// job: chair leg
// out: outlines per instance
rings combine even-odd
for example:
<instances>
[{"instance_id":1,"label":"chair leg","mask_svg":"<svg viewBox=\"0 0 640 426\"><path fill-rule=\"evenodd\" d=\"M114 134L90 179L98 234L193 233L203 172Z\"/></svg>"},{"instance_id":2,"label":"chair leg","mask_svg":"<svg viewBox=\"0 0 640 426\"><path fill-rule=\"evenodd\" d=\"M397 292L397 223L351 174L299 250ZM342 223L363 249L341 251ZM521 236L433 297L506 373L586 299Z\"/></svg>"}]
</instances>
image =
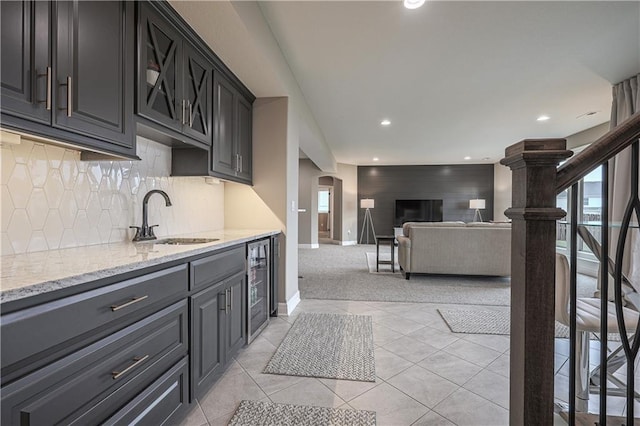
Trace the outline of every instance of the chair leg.
<instances>
[{"instance_id":1,"label":"chair leg","mask_svg":"<svg viewBox=\"0 0 640 426\"><path fill-rule=\"evenodd\" d=\"M588 412L589 392L590 385L589 358L590 342L589 333L587 332L578 331L576 334L576 348L577 352L576 357L577 366L575 374L576 411L581 412Z\"/></svg>"},{"instance_id":2,"label":"chair leg","mask_svg":"<svg viewBox=\"0 0 640 426\"><path fill-rule=\"evenodd\" d=\"M627 363L627 360L623 350L622 344L617 349L613 350L607 357L607 369L606 373L608 382L614 386L612 387L608 387L607 390L608 395L626 397L626 383L614 376L614 373ZM590 375L591 393L599 393L600 378L602 370L601 365L599 365L591 371ZM640 393L634 390L634 398L640 402ZM631 341L636 336L630 336Z\"/></svg>"}]
</instances>

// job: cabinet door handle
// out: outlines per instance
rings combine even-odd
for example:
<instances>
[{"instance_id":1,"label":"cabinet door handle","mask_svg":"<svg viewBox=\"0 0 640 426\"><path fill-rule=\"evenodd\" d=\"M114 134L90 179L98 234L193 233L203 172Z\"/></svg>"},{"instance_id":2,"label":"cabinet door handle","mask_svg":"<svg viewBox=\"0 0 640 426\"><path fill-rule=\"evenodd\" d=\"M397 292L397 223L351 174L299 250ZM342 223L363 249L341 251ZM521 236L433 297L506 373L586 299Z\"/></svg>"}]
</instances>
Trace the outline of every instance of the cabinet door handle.
<instances>
[{"instance_id":1,"label":"cabinet door handle","mask_svg":"<svg viewBox=\"0 0 640 426\"><path fill-rule=\"evenodd\" d=\"M229 290L230 292L229 305L229 309L232 313L233 308L233 304L232 306L233 300L233 287L232 286Z\"/></svg>"},{"instance_id":2,"label":"cabinet door handle","mask_svg":"<svg viewBox=\"0 0 640 426\"><path fill-rule=\"evenodd\" d=\"M51 110L52 89L52 68L47 66L46 73L42 74L37 74L36 73L37 77L42 77L46 76L47 81L46 82L46 95L45 100L37 100L38 103L45 103L46 110Z\"/></svg>"},{"instance_id":3,"label":"cabinet door handle","mask_svg":"<svg viewBox=\"0 0 640 426\"><path fill-rule=\"evenodd\" d=\"M184 125L186 124L186 115L185 111L186 105L186 101L184 98L182 101L182 106L181 111L182 115L181 120L181 124Z\"/></svg>"},{"instance_id":4,"label":"cabinet door handle","mask_svg":"<svg viewBox=\"0 0 640 426\"><path fill-rule=\"evenodd\" d=\"M239 173L242 173L243 171L243 160L242 162L243 158L242 155L239 155Z\"/></svg>"},{"instance_id":5,"label":"cabinet door handle","mask_svg":"<svg viewBox=\"0 0 640 426\"><path fill-rule=\"evenodd\" d=\"M188 101L189 119L189 127L193 127L193 106L190 101Z\"/></svg>"},{"instance_id":6,"label":"cabinet door handle","mask_svg":"<svg viewBox=\"0 0 640 426\"><path fill-rule=\"evenodd\" d=\"M230 306L230 301L229 290L228 288L225 292L225 313L226 314L228 315Z\"/></svg>"},{"instance_id":7,"label":"cabinet door handle","mask_svg":"<svg viewBox=\"0 0 640 426\"><path fill-rule=\"evenodd\" d=\"M148 298L148 294L143 296L137 297L123 304L119 305L113 305L109 308L114 312L142 301Z\"/></svg>"},{"instance_id":8,"label":"cabinet door handle","mask_svg":"<svg viewBox=\"0 0 640 426\"><path fill-rule=\"evenodd\" d=\"M121 371L114 371L111 373L114 380L116 380L145 361L149 358L149 355L146 355L142 357L134 357L133 360L134 362L123 370Z\"/></svg>"},{"instance_id":9,"label":"cabinet door handle","mask_svg":"<svg viewBox=\"0 0 640 426\"><path fill-rule=\"evenodd\" d=\"M72 115L72 99L73 95L72 88L72 80L71 76L67 76L67 117L71 117Z\"/></svg>"}]
</instances>

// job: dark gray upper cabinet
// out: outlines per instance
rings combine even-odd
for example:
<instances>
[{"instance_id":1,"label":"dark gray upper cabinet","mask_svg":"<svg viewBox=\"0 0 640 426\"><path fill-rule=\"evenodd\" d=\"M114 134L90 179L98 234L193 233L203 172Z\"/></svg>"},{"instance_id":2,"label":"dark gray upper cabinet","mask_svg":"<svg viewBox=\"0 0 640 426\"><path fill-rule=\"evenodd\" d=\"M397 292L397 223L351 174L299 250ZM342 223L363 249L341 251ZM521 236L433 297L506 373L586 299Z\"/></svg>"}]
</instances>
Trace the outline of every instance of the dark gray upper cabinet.
<instances>
[{"instance_id":1,"label":"dark gray upper cabinet","mask_svg":"<svg viewBox=\"0 0 640 426\"><path fill-rule=\"evenodd\" d=\"M137 113L142 116L172 129L180 131L182 127L183 114L182 107L180 72L182 52L182 40L177 30L150 7L144 3L139 10L138 81L138 102Z\"/></svg>"},{"instance_id":2,"label":"dark gray upper cabinet","mask_svg":"<svg viewBox=\"0 0 640 426\"><path fill-rule=\"evenodd\" d=\"M1 86L0 107L3 112L46 124L51 124L51 94L47 94L52 84L51 53L49 37L51 24L50 20L51 2L39 2L1 1L0 5L1 19L0 36L1 74Z\"/></svg>"},{"instance_id":3,"label":"dark gray upper cabinet","mask_svg":"<svg viewBox=\"0 0 640 426\"><path fill-rule=\"evenodd\" d=\"M132 147L134 134L132 100L133 52L132 31L134 23L132 5L127 2L101 1L96 2L76 1L72 2L56 2L57 16L56 65L54 69L54 76L57 103L53 117L53 126L107 139L125 147Z\"/></svg>"},{"instance_id":4,"label":"dark gray upper cabinet","mask_svg":"<svg viewBox=\"0 0 640 426\"><path fill-rule=\"evenodd\" d=\"M183 127L183 133L210 146L212 140L211 79L212 71L212 67L210 63L190 45L185 43L184 48L183 63L184 81L183 92L185 112L185 117Z\"/></svg>"},{"instance_id":5,"label":"dark gray upper cabinet","mask_svg":"<svg viewBox=\"0 0 640 426\"><path fill-rule=\"evenodd\" d=\"M251 184L252 180L252 109L251 102L242 96L232 83L219 72L214 72L214 143L212 151L211 168L211 175Z\"/></svg>"},{"instance_id":6,"label":"dark gray upper cabinet","mask_svg":"<svg viewBox=\"0 0 640 426\"><path fill-rule=\"evenodd\" d=\"M148 3L141 3L139 17L138 71L138 91L137 114L178 133L209 146L212 140L211 115L211 77L213 66L196 48L186 41L178 29ZM181 138L184 142L189 140Z\"/></svg>"},{"instance_id":7,"label":"dark gray upper cabinet","mask_svg":"<svg viewBox=\"0 0 640 426\"><path fill-rule=\"evenodd\" d=\"M135 156L135 139L132 102L134 66L134 8L132 3L124 1L85 2L76 0L69 2L2 2L2 76L1 109L4 126L36 135L73 143L90 150L131 157Z\"/></svg>"},{"instance_id":8,"label":"dark gray upper cabinet","mask_svg":"<svg viewBox=\"0 0 640 426\"><path fill-rule=\"evenodd\" d=\"M237 149L239 156L239 167L238 178L248 183L252 183L252 104L245 98L238 95L237 110Z\"/></svg>"},{"instance_id":9,"label":"dark gray upper cabinet","mask_svg":"<svg viewBox=\"0 0 640 426\"><path fill-rule=\"evenodd\" d=\"M236 148L235 124L236 106L236 92L231 83L218 72L214 72L214 119L215 131L214 143L212 151L212 171L225 175L235 176L239 169L238 156Z\"/></svg>"}]
</instances>

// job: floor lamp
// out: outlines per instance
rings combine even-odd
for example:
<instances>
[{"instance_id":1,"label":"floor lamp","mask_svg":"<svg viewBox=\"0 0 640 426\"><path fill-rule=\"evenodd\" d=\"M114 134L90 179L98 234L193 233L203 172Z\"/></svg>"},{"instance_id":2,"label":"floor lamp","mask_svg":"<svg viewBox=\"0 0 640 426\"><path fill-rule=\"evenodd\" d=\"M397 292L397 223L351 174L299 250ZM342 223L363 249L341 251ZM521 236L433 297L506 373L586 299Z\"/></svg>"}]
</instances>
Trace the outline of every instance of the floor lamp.
<instances>
[{"instance_id":1,"label":"floor lamp","mask_svg":"<svg viewBox=\"0 0 640 426\"><path fill-rule=\"evenodd\" d=\"M483 199L471 199L469 203L469 208L471 209L475 209L474 217L473 221L476 222L478 217L479 217L481 223L483 220L480 211L480 209L485 209L485 200Z\"/></svg>"},{"instance_id":2,"label":"floor lamp","mask_svg":"<svg viewBox=\"0 0 640 426\"><path fill-rule=\"evenodd\" d=\"M365 212L364 220L360 238L359 244L362 244L364 234L366 231L366 239L368 245L369 243L369 232L371 231L374 237L374 243L376 240L375 233L375 229L373 223L371 215L370 210L374 208L374 199L365 199L360 200L360 208L366 209Z\"/></svg>"}]
</instances>

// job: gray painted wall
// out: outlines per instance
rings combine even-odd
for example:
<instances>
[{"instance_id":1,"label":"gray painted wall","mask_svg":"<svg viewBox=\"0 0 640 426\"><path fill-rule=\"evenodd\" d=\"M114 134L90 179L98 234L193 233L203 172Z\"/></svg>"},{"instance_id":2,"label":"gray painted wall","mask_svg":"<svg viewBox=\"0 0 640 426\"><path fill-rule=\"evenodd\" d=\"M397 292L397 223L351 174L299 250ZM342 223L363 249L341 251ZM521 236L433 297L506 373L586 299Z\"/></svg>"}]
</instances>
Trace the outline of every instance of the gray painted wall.
<instances>
[{"instance_id":1,"label":"gray painted wall","mask_svg":"<svg viewBox=\"0 0 640 426\"><path fill-rule=\"evenodd\" d=\"M448 221L460 220L468 222L473 220L474 211L469 209L469 200L475 198L486 199L486 208L480 212L484 221L493 220L494 202L494 164L483 164L479 165L431 165L401 166L358 166L358 200L372 197L375 201L375 208L371 211L376 234L392 234L396 199L443 199L443 220ZM361 232L364 216L364 209L358 209L358 240Z\"/></svg>"}]
</instances>

